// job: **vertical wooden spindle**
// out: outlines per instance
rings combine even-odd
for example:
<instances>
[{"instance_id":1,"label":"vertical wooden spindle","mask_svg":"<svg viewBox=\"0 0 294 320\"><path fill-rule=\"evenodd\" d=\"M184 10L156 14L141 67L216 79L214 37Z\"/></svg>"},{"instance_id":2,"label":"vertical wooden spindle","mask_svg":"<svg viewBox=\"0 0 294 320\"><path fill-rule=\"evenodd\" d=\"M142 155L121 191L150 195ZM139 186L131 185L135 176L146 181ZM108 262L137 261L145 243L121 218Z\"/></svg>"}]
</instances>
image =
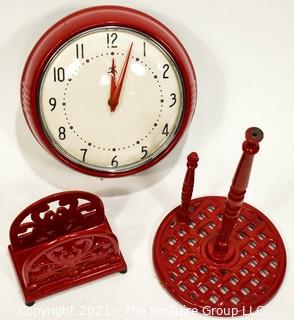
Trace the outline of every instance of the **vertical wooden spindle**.
<instances>
[{"instance_id":1,"label":"vertical wooden spindle","mask_svg":"<svg viewBox=\"0 0 294 320\"><path fill-rule=\"evenodd\" d=\"M222 255L227 253L229 244L229 240L238 217L241 209L248 184L250 176L254 155L258 152L259 148L259 143L263 138L263 133L261 129L253 127L246 130L245 136L246 140L242 144L243 153L234 176L227 199L224 211L221 229L220 233L215 244L214 250L216 254L220 254Z\"/></svg>"},{"instance_id":2,"label":"vertical wooden spindle","mask_svg":"<svg viewBox=\"0 0 294 320\"><path fill-rule=\"evenodd\" d=\"M194 187L194 180L195 170L198 164L198 162L199 158L197 153L195 152L191 152L187 157L187 168L186 173L183 184L181 198L181 205L178 211L178 216L180 220L187 220L189 212L189 208L193 191Z\"/></svg>"}]
</instances>

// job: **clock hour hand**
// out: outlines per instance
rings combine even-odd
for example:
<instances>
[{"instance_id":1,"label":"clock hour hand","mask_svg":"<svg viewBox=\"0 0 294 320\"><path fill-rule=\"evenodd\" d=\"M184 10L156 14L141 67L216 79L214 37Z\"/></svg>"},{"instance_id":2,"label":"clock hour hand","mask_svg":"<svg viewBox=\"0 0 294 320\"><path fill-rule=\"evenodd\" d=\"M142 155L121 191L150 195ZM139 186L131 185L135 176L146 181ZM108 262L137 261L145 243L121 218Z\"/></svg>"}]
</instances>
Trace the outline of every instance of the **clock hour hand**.
<instances>
[{"instance_id":1,"label":"clock hour hand","mask_svg":"<svg viewBox=\"0 0 294 320\"><path fill-rule=\"evenodd\" d=\"M115 88L109 100L108 101L109 106L111 107L111 111L114 112L119 102L119 100L122 88L126 74L126 72L130 56L133 44L132 42L129 49L123 66L118 80L115 86Z\"/></svg>"},{"instance_id":2,"label":"clock hour hand","mask_svg":"<svg viewBox=\"0 0 294 320\"><path fill-rule=\"evenodd\" d=\"M109 98L110 100L113 95L114 91L116 88L116 68L114 60L114 57L112 60L112 67L111 65L109 73L111 74L110 93L110 96ZM114 110L110 104L109 105L111 109L111 112L115 111Z\"/></svg>"}]
</instances>

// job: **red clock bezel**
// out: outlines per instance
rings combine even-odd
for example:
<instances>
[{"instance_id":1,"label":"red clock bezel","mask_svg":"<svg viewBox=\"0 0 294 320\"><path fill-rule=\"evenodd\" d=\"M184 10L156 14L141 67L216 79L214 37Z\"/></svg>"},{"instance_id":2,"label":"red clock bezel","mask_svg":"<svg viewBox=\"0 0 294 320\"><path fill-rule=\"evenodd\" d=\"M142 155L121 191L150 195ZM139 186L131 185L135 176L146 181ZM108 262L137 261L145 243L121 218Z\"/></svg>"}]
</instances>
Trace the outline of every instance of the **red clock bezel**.
<instances>
[{"instance_id":1,"label":"red clock bezel","mask_svg":"<svg viewBox=\"0 0 294 320\"><path fill-rule=\"evenodd\" d=\"M24 114L27 122L34 136L41 145L45 149L56 158L68 166L80 172L94 176L105 177L120 177L138 173L154 165L168 154L180 140L191 121L195 110L196 104L197 88L195 72L191 61L185 49L175 35L160 22L148 15L134 9L118 6L97 6L81 10L67 16L56 23L42 36L34 47L28 58L24 68L21 83L21 100ZM165 149L153 159L139 167L124 171L118 172L108 172L94 169L82 166L72 161L59 152L51 143L43 129L39 113L38 98L39 89L44 69L52 56L61 46L71 38L82 32L94 28L105 26L119 26L134 29L146 34L153 38L167 50L178 66L183 82L185 93L184 110L181 124L175 136Z\"/></svg>"}]
</instances>

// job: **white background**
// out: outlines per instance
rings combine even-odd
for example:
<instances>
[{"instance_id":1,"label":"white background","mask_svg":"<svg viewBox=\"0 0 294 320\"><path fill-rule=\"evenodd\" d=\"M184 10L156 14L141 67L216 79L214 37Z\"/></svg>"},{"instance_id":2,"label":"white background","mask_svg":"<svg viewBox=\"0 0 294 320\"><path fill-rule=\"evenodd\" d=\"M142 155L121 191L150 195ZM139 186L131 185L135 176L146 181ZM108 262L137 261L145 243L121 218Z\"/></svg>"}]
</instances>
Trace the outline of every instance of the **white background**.
<instances>
[{"instance_id":1,"label":"white background","mask_svg":"<svg viewBox=\"0 0 294 320\"><path fill-rule=\"evenodd\" d=\"M179 203L182 179L185 171L185 156L194 149L201 156L197 172L194 196L226 194L239 157L245 129L250 126L259 126L264 130L265 136L260 152L256 157L246 200L261 210L274 222L284 239L288 257L287 273L282 286L275 298L264 308L263 315L252 314L251 319L292 319L294 279L293 264L294 237L293 226L294 142L294 99L293 95L294 51L294 2L290 0L234 0L219 1L173 0L110 1L68 0L0 0L0 109L0 143L1 149L0 200L0 295L1 317L12 319L139 319L179 319L206 318L202 316L190 314L161 288L152 265L151 252L153 238L157 228L164 216ZM20 78L23 66L32 47L45 30L62 17L78 9L101 3L128 5L152 15L167 25L182 41L194 63L198 78L199 96L196 113L188 134L173 152L157 166L137 176L113 180L104 180L79 174L64 166L45 153L29 132L22 114L19 95ZM107 217L120 242L120 246L128 265L128 273L124 275L117 274L49 297L39 301L32 308L25 308L22 297L7 251L9 227L16 215L33 201L52 193L74 189L88 190L101 196L105 204ZM82 316L80 307L104 306L109 316ZM61 317L57 310L62 307L66 308ZM66 313L71 306L72 316ZM33 312L45 314L35 317ZM173 315L176 310L180 315Z\"/></svg>"}]
</instances>

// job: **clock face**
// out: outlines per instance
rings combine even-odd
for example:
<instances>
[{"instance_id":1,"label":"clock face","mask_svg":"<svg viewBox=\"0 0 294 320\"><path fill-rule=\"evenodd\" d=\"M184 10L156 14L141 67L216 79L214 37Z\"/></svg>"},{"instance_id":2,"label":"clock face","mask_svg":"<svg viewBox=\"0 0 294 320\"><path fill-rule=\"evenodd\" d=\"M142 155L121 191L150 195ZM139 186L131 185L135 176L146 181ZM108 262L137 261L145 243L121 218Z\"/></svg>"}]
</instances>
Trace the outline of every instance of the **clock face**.
<instances>
[{"instance_id":1,"label":"clock face","mask_svg":"<svg viewBox=\"0 0 294 320\"><path fill-rule=\"evenodd\" d=\"M116 27L102 27L79 34L64 44L54 55L48 63L43 74L39 92L39 105L42 124L48 138L56 149L70 160L82 166L97 170L108 172L121 172L141 166L150 161L163 151L171 142L180 126L183 114L184 92L181 76L174 61L165 49L150 37L131 29Z\"/></svg>"}]
</instances>

